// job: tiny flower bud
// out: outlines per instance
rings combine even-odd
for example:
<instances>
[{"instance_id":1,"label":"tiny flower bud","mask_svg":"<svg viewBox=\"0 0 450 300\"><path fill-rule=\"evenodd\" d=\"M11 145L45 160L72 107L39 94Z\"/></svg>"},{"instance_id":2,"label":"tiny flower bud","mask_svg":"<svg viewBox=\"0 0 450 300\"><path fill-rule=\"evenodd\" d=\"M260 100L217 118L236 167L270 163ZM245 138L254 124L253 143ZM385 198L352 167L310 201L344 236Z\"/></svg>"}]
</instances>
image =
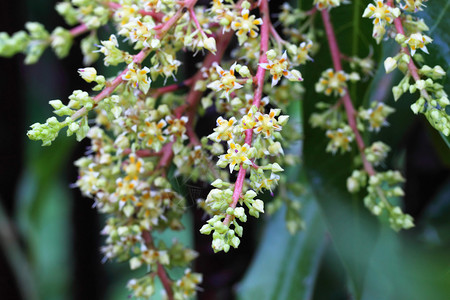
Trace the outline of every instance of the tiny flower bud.
<instances>
[{"instance_id":1,"label":"tiny flower bud","mask_svg":"<svg viewBox=\"0 0 450 300\"><path fill-rule=\"evenodd\" d=\"M220 179L217 179L211 183L211 185L217 188L221 188L223 183L224 182Z\"/></svg>"},{"instance_id":2,"label":"tiny flower bud","mask_svg":"<svg viewBox=\"0 0 450 300\"><path fill-rule=\"evenodd\" d=\"M420 109L420 106L416 103L418 102L414 103L410 106L411 110L415 113L413 114L418 114L418 113Z\"/></svg>"},{"instance_id":3,"label":"tiny flower bud","mask_svg":"<svg viewBox=\"0 0 450 300\"><path fill-rule=\"evenodd\" d=\"M244 219L246 219L245 211L243 207L238 207L234 209L234 213L233 213L235 217L236 217L242 221L245 222Z\"/></svg>"},{"instance_id":4,"label":"tiny flower bud","mask_svg":"<svg viewBox=\"0 0 450 300\"><path fill-rule=\"evenodd\" d=\"M230 244L230 245L234 247L234 248L238 248L238 247L240 243L240 239L237 237L235 236L231 239Z\"/></svg>"},{"instance_id":5,"label":"tiny flower bud","mask_svg":"<svg viewBox=\"0 0 450 300\"><path fill-rule=\"evenodd\" d=\"M205 224L205 226L204 224L200 230L200 233L203 234L209 235L211 232L213 228L208 224Z\"/></svg>"},{"instance_id":6,"label":"tiny flower bud","mask_svg":"<svg viewBox=\"0 0 450 300\"><path fill-rule=\"evenodd\" d=\"M438 75L439 77L437 78L442 78L440 77L445 76L446 73L441 66L438 65L433 68L433 75L437 77Z\"/></svg>"},{"instance_id":7,"label":"tiny flower bud","mask_svg":"<svg viewBox=\"0 0 450 300\"><path fill-rule=\"evenodd\" d=\"M406 40L406 39L405 35L398 33L395 37L395 41L400 44L404 43Z\"/></svg>"},{"instance_id":8,"label":"tiny flower bud","mask_svg":"<svg viewBox=\"0 0 450 300\"><path fill-rule=\"evenodd\" d=\"M268 59L270 60L274 60L276 58L277 54L275 50L272 49L266 52L266 54Z\"/></svg>"},{"instance_id":9,"label":"tiny flower bud","mask_svg":"<svg viewBox=\"0 0 450 300\"><path fill-rule=\"evenodd\" d=\"M394 100L396 101L403 95L403 91L401 87L397 86L394 86L392 89L393 94L394 96Z\"/></svg>"},{"instance_id":10,"label":"tiny flower bud","mask_svg":"<svg viewBox=\"0 0 450 300\"><path fill-rule=\"evenodd\" d=\"M381 214L382 210L380 207L381 206L376 206L378 205L374 206L372 209L372 212L373 214L378 216L379 215Z\"/></svg>"},{"instance_id":11,"label":"tiny flower bud","mask_svg":"<svg viewBox=\"0 0 450 300\"><path fill-rule=\"evenodd\" d=\"M251 6L249 2L248 1L244 1L242 4L242 8L246 9L250 9Z\"/></svg>"},{"instance_id":12,"label":"tiny flower bud","mask_svg":"<svg viewBox=\"0 0 450 300\"><path fill-rule=\"evenodd\" d=\"M213 37L209 37L203 41L204 43L204 48L205 48L211 52L214 53L217 51L216 44L216 42L214 38Z\"/></svg>"},{"instance_id":13,"label":"tiny flower bud","mask_svg":"<svg viewBox=\"0 0 450 300\"><path fill-rule=\"evenodd\" d=\"M69 125L69 130L72 132L76 132L79 128L79 126L77 122L74 122Z\"/></svg>"},{"instance_id":14,"label":"tiny flower bud","mask_svg":"<svg viewBox=\"0 0 450 300\"><path fill-rule=\"evenodd\" d=\"M78 69L78 72L81 77L87 82L89 83L95 80L97 75L97 70L96 72L95 68L89 67L88 68L84 68Z\"/></svg>"},{"instance_id":15,"label":"tiny flower bud","mask_svg":"<svg viewBox=\"0 0 450 300\"><path fill-rule=\"evenodd\" d=\"M397 61L391 57L388 57L384 62L384 66L387 74L393 71L397 66Z\"/></svg>"},{"instance_id":16,"label":"tiny flower bud","mask_svg":"<svg viewBox=\"0 0 450 300\"><path fill-rule=\"evenodd\" d=\"M251 75L249 70L247 66L243 66L238 70L240 71L238 71L241 76L244 77L250 77Z\"/></svg>"},{"instance_id":17,"label":"tiny flower bud","mask_svg":"<svg viewBox=\"0 0 450 300\"><path fill-rule=\"evenodd\" d=\"M58 110L62 108L63 106L62 102L59 100L52 100L48 102L50 103L49 104L56 110Z\"/></svg>"},{"instance_id":18,"label":"tiny flower bud","mask_svg":"<svg viewBox=\"0 0 450 300\"><path fill-rule=\"evenodd\" d=\"M252 205L252 207L256 210L261 213L264 213L264 202L262 200L256 199Z\"/></svg>"},{"instance_id":19,"label":"tiny flower bud","mask_svg":"<svg viewBox=\"0 0 450 300\"><path fill-rule=\"evenodd\" d=\"M272 163L271 170L271 171L275 173L277 172L281 172L285 170L283 169L282 169L278 163L274 163L273 165Z\"/></svg>"},{"instance_id":20,"label":"tiny flower bud","mask_svg":"<svg viewBox=\"0 0 450 300\"><path fill-rule=\"evenodd\" d=\"M121 226L117 229L117 233L120 235L118 236L122 236L128 234L129 230L130 229L126 226Z\"/></svg>"},{"instance_id":21,"label":"tiny flower bud","mask_svg":"<svg viewBox=\"0 0 450 300\"><path fill-rule=\"evenodd\" d=\"M418 80L415 85L417 88L417 89L421 90L425 89L426 85L425 81L423 80Z\"/></svg>"},{"instance_id":22,"label":"tiny flower bud","mask_svg":"<svg viewBox=\"0 0 450 300\"><path fill-rule=\"evenodd\" d=\"M123 209L124 214L128 217L132 216L134 212L134 207L131 205L126 205Z\"/></svg>"},{"instance_id":23,"label":"tiny flower bud","mask_svg":"<svg viewBox=\"0 0 450 300\"><path fill-rule=\"evenodd\" d=\"M353 177L349 177L347 180L347 189L350 193L354 193L359 191L360 187L360 186L357 180Z\"/></svg>"},{"instance_id":24,"label":"tiny flower bud","mask_svg":"<svg viewBox=\"0 0 450 300\"><path fill-rule=\"evenodd\" d=\"M129 262L130 266L130 269L133 270L137 269L138 268L142 265L142 263L140 259L136 257L132 257Z\"/></svg>"}]
</instances>

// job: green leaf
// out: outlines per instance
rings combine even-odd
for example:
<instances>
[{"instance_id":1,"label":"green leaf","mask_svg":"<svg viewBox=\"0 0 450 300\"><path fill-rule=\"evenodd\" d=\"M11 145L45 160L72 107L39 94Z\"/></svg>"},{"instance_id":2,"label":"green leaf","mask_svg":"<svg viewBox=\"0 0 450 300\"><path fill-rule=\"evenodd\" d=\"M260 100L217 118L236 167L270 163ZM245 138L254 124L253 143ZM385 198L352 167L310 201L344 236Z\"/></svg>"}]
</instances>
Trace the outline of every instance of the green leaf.
<instances>
[{"instance_id":1,"label":"green leaf","mask_svg":"<svg viewBox=\"0 0 450 300\"><path fill-rule=\"evenodd\" d=\"M17 204L17 219L21 234L27 244L27 248L38 289L40 299L70 299L69 291L71 270L72 270L71 260L70 209L72 200L68 190L68 186L58 179L59 170L53 172L53 176L45 177L40 177L34 169L26 169L19 184L19 194Z\"/></svg>"},{"instance_id":2,"label":"green leaf","mask_svg":"<svg viewBox=\"0 0 450 300\"><path fill-rule=\"evenodd\" d=\"M306 229L294 235L290 235L287 231L284 216L286 208L284 207L269 220L265 228L260 245L251 265L238 289L238 299L280 300L285 299L311 299L317 274L320 266L321 260L326 244L322 219L316 202L310 197L302 197L301 201L305 204L302 212L304 216Z\"/></svg>"},{"instance_id":3,"label":"green leaf","mask_svg":"<svg viewBox=\"0 0 450 300\"><path fill-rule=\"evenodd\" d=\"M438 249L433 249L425 245L422 240L414 239L402 239L394 232L388 228L384 228L377 242L370 260L362 299L366 300L377 299L395 300L398 299L424 299L443 300L447 299L450 292L450 282L448 274L448 266L450 262L446 249L449 246Z\"/></svg>"}]
</instances>

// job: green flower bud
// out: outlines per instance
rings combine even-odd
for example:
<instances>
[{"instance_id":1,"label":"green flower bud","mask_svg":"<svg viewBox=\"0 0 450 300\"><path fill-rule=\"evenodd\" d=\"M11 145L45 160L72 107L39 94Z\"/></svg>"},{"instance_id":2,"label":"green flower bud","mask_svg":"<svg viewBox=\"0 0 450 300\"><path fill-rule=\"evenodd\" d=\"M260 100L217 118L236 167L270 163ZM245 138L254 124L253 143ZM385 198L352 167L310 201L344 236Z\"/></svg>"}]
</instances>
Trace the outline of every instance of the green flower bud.
<instances>
[{"instance_id":1,"label":"green flower bud","mask_svg":"<svg viewBox=\"0 0 450 300\"><path fill-rule=\"evenodd\" d=\"M64 106L62 102L60 101L62 100L55 99L57 100L53 100L49 101L49 104L56 110L60 109Z\"/></svg>"},{"instance_id":2,"label":"green flower bud","mask_svg":"<svg viewBox=\"0 0 450 300\"><path fill-rule=\"evenodd\" d=\"M250 77L251 75L249 70L247 66L242 66L238 71L241 76L244 77Z\"/></svg>"},{"instance_id":3,"label":"green flower bud","mask_svg":"<svg viewBox=\"0 0 450 300\"><path fill-rule=\"evenodd\" d=\"M399 45L400 43L400 45L406 41L406 39L405 35L399 33L395 36L395 40Z\"/></svg>"},{"instance_id":4,"label":"green flower bud","mask_svg":"<svg viewBox=\"0 0 450 300\"><path fill-rule=\"evenodd\" d=\"M213 229L214 228L209 225L209 224L205 224L201 227L200 232L202 234L209 235Z\"/></svg>"},{"instance_id":5,"label":"green flower bud","mask_svg":"<svg viewBox=\"0 0 450 300\"><path fill-rule=\"evenodd\" d=\"M274 60L277 56L277 54L275 50L272 49L266 52L267 58L267 59L272 60Z\"/></svg>"},{"instance_id":6,"label":"green flower bud","mask_svg":"<svg viewBox=\"0 0 450 300\"><path fill-rule=\"evenodd\" d=\"M277 163L275 163L271 165L271 171L275 173L284 171L284 169L280 167L281 166Z\"/></svg>"},{"instance_id":7,"label":"green flower bud","mask_svg":"<svg viewBox=\"0 0 450 300\"><path fill-rule=\"evenodd\" d=\"M230 244L231 246L235 248L239 248L238 247L240 243L240 239L236 236L235 236L231 239Z\"/></svg>"},{"instance_id":8,"label":"green flower bud","mask_svg":"<svg viewBox=\"0 0 450 300\"><path fill-rule=\"evenodd\" d=\"M130 268L132 270L134 270L138 268L142 265L142 261L138 258L136 257L132 257L134 258L131 258L129 262Z\"/></svg>"},{"instance_id":9,"label":"green flower bud","mask_svg":"<svg viewBox=\"0 0 450 300\"><path fill-rule=\"evenodd\" d=\"M250 9L251 6L249 2L248 1L244 1L242 4L242 8L246 9Z\"/></svg>"},{"instance_id":10,"label":"green flower bud","mask_svg":"<svg viewBox=\"0 0 450 300\"><path fill-rule=\"evenodd\" d=\"M128 217L132 216L135 210L133 206L134 205L129 205L125 205L123 209L124 214Z\"/></svg>"},{"instance_id":11,"label":"green flower bud","mask_svg":"<svg viewBox=\"0 0 450 300\"><path fill-rule=\"evenodd\" d=\"M52 33L51 37L52 41L51 40L51 45L54 51L59 58L63 58L66 57L69 52L73 42L73 37L69 30L65 29L61 27L57 27Z\"/></svg>"},{"instance_id":12,"label":"green flower bud","mask_svg":"<svg viewBox=\"0 0 450 300\"><path fill-rule=\"evenodd\" d=\"M388 57L384 62L384 66L387 74L393 71L397 66L397 60L391 57Z\"/></svg>"},{"instance_id":13,"label":"green flower bud","mask_svg":"<svg viewBox=\"0 0 450 300\"><path fill-rule=\"evenodd\" d=\"M264 213L264 202L261 200L257 199L253 202L252 206L254 209L261 213Z\"/></svg>"}]
</instances>

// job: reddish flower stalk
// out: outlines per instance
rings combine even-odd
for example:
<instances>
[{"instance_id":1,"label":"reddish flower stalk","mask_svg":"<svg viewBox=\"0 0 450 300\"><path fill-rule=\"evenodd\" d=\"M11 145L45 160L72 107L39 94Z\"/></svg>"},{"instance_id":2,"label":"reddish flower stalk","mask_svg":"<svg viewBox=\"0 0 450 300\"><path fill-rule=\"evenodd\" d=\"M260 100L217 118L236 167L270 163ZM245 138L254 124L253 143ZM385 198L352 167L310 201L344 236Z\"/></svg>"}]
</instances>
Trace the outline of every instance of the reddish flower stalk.
<instances>
[{"instance_id":1,"label":"reddish flower stalk","mask_svg":"<svg viewBox=\"0 0 450 300\"><path fill-rule=\"evenodd\" d=\"M162 151L160 151L156 152L148 149L141 149L134 152L138 157L147 157L160 156L162 155ZM132 153L132 151L129 147L122 152L123 155L128 155Z\"/></svg>"},{"instance_id":2,"label":"reddish flower stalk","mask_svg":"<svg viewBox=\"0 0 450 300\"><path fill-rule=\"evenodd\" d=\"M345 109L349 125L353 132L355 136L355 140L357 144L362 160L365 171L371 176L375 175L376 173L372 165L366 158L364 150L365 150L365 145L361 135L357 127L356 120L356 112L355 110L347 88L345 90L345 95L341 99ZM334 68L336 72L342 71L341 57L341 53L338 47L333 27L330 18L328 10L324 9L321 13L325 29L333 63Z\"/></svg>"},{"instance_id":3,"label":"reddish flower stalk","mask_svg":"<svg viewBox=\"0 0 450 300\"><path fill-rule=\"evenodd\" d=\"M188 121L186 125L186 131L192 144L200 144L200 142L195 134L193 127L194 120L197 106L204 92L196 90L192 87L187 97L186 104L180 106L175 109L175 114L176 118L181 118L186 111L188 116ZM203 66L208 69L211 67L214 62L220 61L231 39L233 32L230 31L224 34L220 34L218 37L216 54L209 53L206 57L203 63ZM173 157L173 151L172 146L173 142L165 145L162 150L163 154L158 164L158 168L164 168L168 167ZM189 80L193 83L203 79L203 71L201 69Z\"/></svg>"},{"instance_id":4,"label":"reddish flower stalk","mask_svg":"<svg viewBox=\"0 0 450 300\"><path fill-rule=\"evenodd\" d=\"M171 92L187 87L191 86L193 82L193 78L189 78L180 83L176 83L166 86L158 88L151 90L150 91L151 96L157 98L161 95L167 93Z\"/></svg>"},{"instance_id":5,"label":"reddish flower stalk","mask_svg":"<svg viewBox=\"0 0 450 300\"><path fill-rule=\"evenodd\" d=\"M193 8L197 1L198 0L187 0L184 4L183 8L178 10L175 15L172 16L166 23L162 23L156 27L155 26L155 30L157 30L157 34L156 37L161 40L165 35L173 26L184 14L187 11Z\"/></svg>"},{"instance_id":6,"label":"reddish flower stalk","mask_svg":"<svg viewBox=\"0 0 450 300\"><path fill-rule=\"evenodd\" d=\"M275 40L277 41L277 43L281 44L285 44L286 42L287 41L283 40L276 30L274 26L271 24L270 28L270 32Z\"/></svg>"},{"instance_id":7,"label":"reddish flower stalk","mask_svg":"<svg viewBox=\"0 0 450 300\"><path fill-rule=\"evenodd\" d=\"M93 98L95 105L102 100L106 98L111 95L116 88L123 82L122 76L126 74L129 69L125 68L112 82L108 82L103 90ZM179 9L177 13L170 18L166 23L158 29L156 37L161 40L167 33L176 23L182 16L186 11L185 9ZM140 64L148 55L151 51L151 48L145 48L134 56L133 63ZM72 120L75 120L87 113L86 109L83 107L71 116ZM184 7L188 9L194 6L197 0L187 0Z\"/></svg>"},{"instance_id":8,"label":"reddish flower stalk","mask_svg":"<svg viewBox=\"0 0 450 300\"><path fill-rule=\"evenodd\" d=\"M172 282L168 276L164 267L158 262L157 265L157 273L166 292L168 300L173 300L174 298L173 292L171 286Z\"/></svg>"},{"instance_id":9,"label":"reddish flower stalk","mask_svg":"<svg viewBox=\"0 0 450 300\"><path fill-rule=\"evenodd\" d=\"M173 281L169 278L165 269L158 261L157 264L157 274L166 292L168 300L174 300L174 296L173 291L171 286L172 282ZM154 248L153 238L151 234L151 232L146 230L147 231L143 231L142 236L144 240L146 245L150 248Z\"/></svg>"},{"instance_id":10,"label":"reddish flower stalk","mask_svg":"<svg viewBox=\"0 0 450 300\"><path fill-rule=\"evenodd\" d=\"M165 170L169 165L172 160L173 156L173 152L172 147L174 143L173 141L164 145L161 151L162 153L161 157L158 164L157 169L163 169Z\"/></svg>"},{"instance_id":11,"label":"reddish flower stalk","mask_svg":"<svg viewBox=\"0 0 450 300\"><path fill-rule=\"evenodd\" d=\"M108 82L106 86L100 93L96 95L93 99L95 105L112 94L115 89L123 82L122 76L128 72L128 68L125 68L112 82ZM150 48L145 48L138 53L138 54L134 56L133 62L138 64L142 62L147 56L151 50ZM71 116L72 120L75 120L87 113L86 109L83 107L76 112Z\"/></svg>"},{"instance_id":12,"label":"reddish flower stalk","mask_svg":"<svg viewBox=\"0 0 450 300\"><path fill-rule=\"evenodd\" d=\"M266 53L268 50L270 26L271 26L269 11L268 2L267 0L260 0L260 11L263 22L261 26L260 58L258 63L266 63L267 61ZM235 208L241 196L246 173L246 169L243 168L243 164L240 164L240 166L233 193L232 200L230 207ZM253 105L259 108L262 97L264 84L265 69L258 65L256 76L256 88L254 96ZM252 143L253 130L248 128L245 132L245 144L246 142L250 147ZM232 220L233 220L233 216L227 214L223 222L225 225L229 225Z\"/></svg>"},{"instance_id":13,"label":"reddish flower stalk","mask_svg":"<svg viewBox=\"0 0 450 300\"><path fill-rule=\"evenodd\" d=\"M408 68L409 72L415 81L417 81L421 79L419 73L418 75L418 70L414 63L413 59L408 48L406 47L401 47L402 51L409 56ZM395 18L394 20L394 24L396 29L399 34L405 35L405 34L401 18ZM430 97L425 89L421 89L420 92L423 97L427 99L431 98ZM394 8L394 5L393 0L389 0L386 4Z\"/></svg>"},{"instance_id":14,"label":"reddish flower stalk","mask_svg":"<svg viewBox=\"0 0 450 300\"><path fill-rule=\"evenodd\" d=\"M206 36L206 35L203 30L198 20L194 11L193 7L192 6L189 10L190 17L191 19L194 23L196 27L202 35Z\"/></svg>"},{"instance_id":15,"label":"reddish flower stalk","mask_svg":"<svg viewBox=\"0 0 450 300\"><path fill-rule=\"evenodd\" d=\"M85 24L81 24L75 27L70 30L70 34L74 37L76 37L90 30L88 28Z\"/></svg>"}]
</instances>

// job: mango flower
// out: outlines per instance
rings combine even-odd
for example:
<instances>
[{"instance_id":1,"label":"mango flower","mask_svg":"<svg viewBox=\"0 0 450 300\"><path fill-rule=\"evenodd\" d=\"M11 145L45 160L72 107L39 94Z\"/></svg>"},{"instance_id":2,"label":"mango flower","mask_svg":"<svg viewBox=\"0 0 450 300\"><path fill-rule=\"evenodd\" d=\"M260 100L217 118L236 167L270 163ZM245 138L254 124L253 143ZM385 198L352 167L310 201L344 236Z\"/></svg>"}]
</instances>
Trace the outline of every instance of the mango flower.
<instances>
[{"instance_id":1,"label":"mango flower","mask_svg":"<svg viewBox=\"0 0 450 300\"><path fill-rule=\"evenodd\" d=\"M345 94L345 90L347 86L346 82L348 79L348 75L342 71L336 72L330 68L323 72L321 77L318 82L315 86L316 92L324 92L324 94L328 96L332 94L342 96Z\"/></svg>"},{"instance_id":2,"label":"mango flower","mask_svg":"<svg viewBox=\"0 0 450 300\"><path fill-rule=\"evenodd\" d=\"M143 69L135 68L132 62L128 67L126 74L122 75L122 79L131 83L132 87L137 88L139 88L143 93L147 93L149 89L151 81L151 80L145 75L151 71L148 67L144 67Z\"/></svg>"},{"instance_id":3,"label":"mango flower","mask_svg":"<svg viewBox=\"0 0 450 300\"><path fill-rule=\"evenodd\" d=\"M219 158L218 165L223 166L229 164L230 174L236 165L240 165L241 163L249 165L252 165L252 161L250 159L255 148L251 148L248 144L241 145L236 143L232 140L228 141L229 148L226 154L220 156Z\"/></svg>"},{"instance_id":4,"label":"mango flower","mask_svg":"<svg viewBox=\"0 0 450 300\"><path fill-rule=\"evenodd\" d=\"M404 42L409 45L411 49L411 55L413 56L418 48L419 48L424 52L428 54L428 51L426 46L425 45L433 41L432 40L432 39L426 35L422 35L421 33L414 33Z\"/></svg>"},{"instance_id":5,"label":"mango flower","mask_svg":"<svg viewBox=\"0 0 450 300\"><path fill-rule=\"evenodd\" d=\"M218 65L216 65L216 70L220 77L219 79L210 83L207 87L216 91L224 90L223 91L222 97L224 94L228 101L229 99L229 95L233 90L238 89L243 87L242 85L237 82L236 81L235 73L234 71L236 66L236 62L231 66L229 71L225 71Z\"/></svg>"},{"instance_id":6,"label":"mango flower","mask_svg":"<svg viewBox=\"0 0 450 300\"><path fill-rule=\"evenodd\" d=\"M346 125L342 128L339 128L335 130L329 130L326 132L326 136L331 139L330 140L325 151L332 152L334 155L338 149L341 149L341 152L349 151L350 149L350 143L353 141L354 135L350 127Z\"/></svg>"},{"instance_id":7,"label":"mango flower","mask_svg":"<svg viewBox=\"0 0 450 300\"><path fill-rule=\"evenodd\" d=\"M280 116L278 121L275 117L280 114L280 109L271 109L269 114L262 114L259 112L256 113L257 122L254 128L254 132L257 134L261 133L264 134L265 138L272 138L273 132L276 131L281 131L282 127L281 123L286 124L288 116Z\"/></svg>"},{"instance_id":8,"label":"mango flower","mask_svg":"<svg viewBox=\"0 0 450 300\"><path fill-rule=\"evenodd\" d=\"M145 125L142 131L138 133L138 137L144 140L145 141L146 139L145 145L148 147L157 151L161 150L162 146L162 143L166 141L166 137L163 135L163 131L162 130L167 124L164 120L160 120L158 123L154 122L150 122L150 120L146 120Z\"/></svg>"},{"instance_id":9,"label":"mango flower","mask_svg":"<svg viewBox=\"0 0 450 300\"><path fill-rule=\"evenodd\" d=\"M214 141L219 142L222 140L227 141L227 140L231 140L233 138L233 134L234 124L236 123L236 119L237 118L233 117L228 120L223 119L225 118L219 117L217 120L217 126L218 127L214 128L214 133L211 134L207 137Z\"/></svg>"},{"instance_id":10,"label":"mango flower","mask_svg":"<svg viewBox=\"0 0 450 300\"><path fill-rule=\"evenodd\" d=\"M258 29L257 25L262 25L263 22L261 18L255 19L254 15L249 16L249 10L244 8L241 12L241 16L236 17L235 20L231 24L231 28L236 31L236 35L238 36L239 45L241 45L248 39L247 34L249 34L251 38L255 38L259 35L257 34Z\"/></svg>"},{"instance_id":11,"label":"mango flower","mask_svg":"<svg viewBox=\"0 0 450 300\"><path fill-rule=\"evenodd\" d=\"M280 59L275 59L271 60L270 57L271 56L270 52L274 50L272 50L267 52L268 59L268 63L260 63L259 66L265 69L270 71L270 73L273 77L272 78L272 87L276 85L283 76L292 81L302 81L303 79L300 72L296 70L288 71L289 63L287 59L287 55L285 51Z\"/></svg>"},{"instance_id":12,"label":"mango flower","mask_svg":"<svg viewBox=\"0 0 450 300\"><path fill-rule=\"evenodd\" d=\"M363 14L363 17L368 18L374 19L373 24L383 26L387 23L392 23L394 19L398 17L401 13L398 8L393 8L385 4L380 0L375 1L376 5L370 4L368 5Z\"/></svg>"}]
</instances>

